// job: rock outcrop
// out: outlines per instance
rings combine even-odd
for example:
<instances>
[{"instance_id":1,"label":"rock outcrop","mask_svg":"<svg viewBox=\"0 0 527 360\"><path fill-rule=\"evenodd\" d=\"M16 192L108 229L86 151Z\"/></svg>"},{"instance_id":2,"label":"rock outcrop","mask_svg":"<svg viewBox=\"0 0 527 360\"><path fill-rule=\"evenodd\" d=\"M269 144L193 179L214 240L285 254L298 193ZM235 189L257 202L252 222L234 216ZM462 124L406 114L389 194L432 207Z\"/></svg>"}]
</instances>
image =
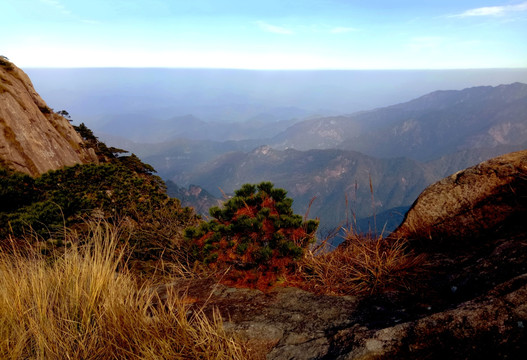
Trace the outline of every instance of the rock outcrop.
<instances>
[{"instance_id":1,"label":"rock outcrop","mask_svg":"<svg viewBox=\"0 0 527 360\"><path fill-rule=\"evenodd\" d=\"M167 287L183 289L196 306L207 311L218 308L224 319L225 327L253 348L253 359L340 359L524 359L527 351L527 226L525 220L525 190L527 186L526 166L527 150L493 159L454 175L428 188L419 198L395 235L411 237L410 247L418 254L426 255L427 260L417 281L406 291L397 291L365 296L334 296L313 294L296 288L278 288L266 293L255 290L230 288L211 280L193 280L166 285L160 292L165 292Z\"/></svg>"},{"instance_id":2,"label":"rock outcrop","mask_svg":"<svg viewBox=\"0 0 527 360\"><path fill-rule=\"evenodd\" d=\"M88 150L82 147L83 142L68 120L52 111L36 92L28 76L21 70L4 58L0 58L0 162L14 169L34 176L50 170L81 163L97 162L97 158L93 150Z\"/></svg>"},{"instance_id":3,"label":"rock outcrop","mask_svg":"<svg viewBox=\"0 0 527 360\"><path fill-rule=\"evenodd\" d=\"M487 236L490 231L498 231L509 222L514 223L523 222L527 213L527 149L494 158L462 171L456 173L430 186L423 191L407 213L403 222L391 236L406 238L412 240L416 239L427 242L426 247L446 242L452 245L458 243L465 244L482 236Z\"/></svg>"}]
</instances>

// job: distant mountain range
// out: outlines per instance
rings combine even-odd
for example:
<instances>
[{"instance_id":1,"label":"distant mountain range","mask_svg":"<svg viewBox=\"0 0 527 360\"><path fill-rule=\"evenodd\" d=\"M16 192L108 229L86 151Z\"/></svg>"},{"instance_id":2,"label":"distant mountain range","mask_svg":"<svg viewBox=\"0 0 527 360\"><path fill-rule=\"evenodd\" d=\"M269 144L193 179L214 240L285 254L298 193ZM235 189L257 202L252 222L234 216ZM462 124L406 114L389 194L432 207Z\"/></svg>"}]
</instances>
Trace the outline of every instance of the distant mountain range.
<instances>
[{"instance_id":1,"label":"distant mountain range","mask_svg":"<svg viewBox=\"0 0 527 360\"><path fill-rule=\"evenodd\" d=\"M206 122L192 115L187 115L161 120L138 114L114 115L96 129L103 134L116 134L129 140L144 143L157 143L175 141L182 139L196 140L227 141L254 140L259 145L266 144L278 149L293 148L299 150L338 148L362 152L371 156L382 157L403 156L425 161L433 159L446 153L471 148L522 143L526 137L527 127L525 120L527 112L526 96L527 85L519 83L509 85L476 87L457 91L437 91L408 102L349 115L305 119L309 114L301 109L293 108L270 109L271 113L262 113L243 122Z\"/></svg>"},{"instance_id":2,"label":"distant mountain range","mask_svg":"<svg viewBox=\"0 0 527 360\"><path fill-rule=\"evenodd\" d=\"M321 218L323 225L329 228L350 220L353 213L362 229L373 227L373 214L388 214L392 226L402 219L404 211L427 185L452 173L498 155L527 147L527 85L519 83L494 87L478 87L455 91L437 91L405 103L346 116L335 116L298 122L273 138L224 142L179 140L160 144L143 145L136 148L147 162L153 164L163 177L172 180L180 186L197 185L220 198L223 192L230 193L246 182L256 183L265 180L273 181L278 186L287 189L295 201L294 207L297 212L304 213L313 197L310 214ZM382 228L385 215L379 215L377 227ZM373 191L373 201L370 189L370 178Z\"/></svg>"},{"instance_id":3,"label":"distant mountain range","mask_svg":"<svg viewBox=\"0 0 527 360\"><path fill-rule=\"evenodd\" d=\"M477 87L456 91L437 91L408 102L348 116L333 117L304 121L294 125L271 140L270 145L276 148L294 148L300 150L338 148L362 152L375 157L397 157L402 156L424 161L435 159L444 155L466 149L492 147L499 145L518 145L527 141L527 84L514 83L509 85Z\"/></svg>"},{"instance_id":4,"label":"distant mountain range","mask_svg":"<svg viewBox=\"0 0 527 360\"><path fill-rule=\"evenodd\" d=\"M104 134L117 134L121 137L135 142L154 143L177 141L181 139L219 141L237 141L255 138L266 139L275 136L300 120L308 115L300 110L292 109L285 111L283 116L274 115L284 109L273 109L277 111L270 113L262 113L247 121L234 123L216 122L209 122L203 121L192 115L187 115L161 120L138 114L122 115L111 116L106 123L98 126L98 131Z\"/></svg>"},{"instance_id":5,"label":"distant mountain range","mask_svg":"<svg viewBox=\"0 0 527 360\"><path fill-rule=\"evenodd\" d=\"M144 130L151 129L151 123L189 115L208 123L237 123L261 120L268 122L296 119L301 120L313 115L326 116L352 113L407 101L432 91L443 89L461 89L477 85L495 85L511 83L515 81L527 82L527 69L415 70L278 71L264 71L213 69L95 68L25 68L36 89L53 109L67 109L75 121L84 123L98 134L113 121L129 119L131 124L137 125ZM110 135L120 135L123 130L130 131L129 127L114 127ZM250 138L271 136L263 134L253 134ZM206 140L227 140L227 138L209 138ZM144 142L144 138L134 140Z\"/></svg>"},{"instance_id":6,"label":"distant mountain range","mask_svg":"<svg viewBox=\"0 0 527 360\"><path fill-rule=\"evenodd\" d=\"M274 182L277 187L285 188L294 200L294 211L321 218L321 230L328 230L346 223L355 223L363 230L381 230L386 223L389 231L395 226L418 195L426 186L452 173L498 155L527 147L527 85L517 82L509 85L485 86L449 91L436 91L404 103L347 115L314 118L299 120L308 113L299 108L290 106L266 107L250 102L234 107L239 116L245 108L248 121L235 122L202 120L195 114L162 119L158 113L151 113L145 126L144 112L131 110L131 116L121 115L99 122L99 127L114 135L95 134L110 145L122 147L132 151L154 166L167 183L169 193L202 213L245 183ZM52 134L57 143L66 143L68 149L54 154L37 148L41 142L28 141L38 137L31 124L36 120L29 117L22 122L4 111L1 119L5 126L6 147L0 157L2 162L32 174L63 166L57 159L66 159L65 164L93 161L92 157L67 130L72 126L52 110L35 92L25 74L5 63L1 69L5 109L20 107L17 113L34 114L42 124L50 124L45 134ZM217 89L203 97L214 98L207 108L227 111L239 95L225 94ZM153 94L145 94L146 99L138 99L133 105L141 108ZM25 128L17 132L26 135L14 138L12 128ZM186 99L191 102L197 88L192 88ZM95 97L114 90L101 88ZM285 95L284 89L277 88L275 96ZM14 100L14 93L23 95L25 100ZM192 106L195 110L203 100L198 98ZM116 105L105 101L103 105L113 109ZM136 143L132 139L141 139L146 143ZM224 142L212 139L232 139ZM119 103L120 97L111 99ZM24 108L34 109L27 113ZM140 82L133 87L142 87Z\"/></svg>"}]
</instances>

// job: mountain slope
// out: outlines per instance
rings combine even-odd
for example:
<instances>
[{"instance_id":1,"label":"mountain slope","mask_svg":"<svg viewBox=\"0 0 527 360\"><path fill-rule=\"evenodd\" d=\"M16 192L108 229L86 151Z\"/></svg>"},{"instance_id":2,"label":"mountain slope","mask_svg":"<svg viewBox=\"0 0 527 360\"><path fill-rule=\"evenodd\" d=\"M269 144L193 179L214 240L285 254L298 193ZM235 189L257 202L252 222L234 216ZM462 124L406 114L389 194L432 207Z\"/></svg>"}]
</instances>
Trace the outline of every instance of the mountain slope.
<instances>
[{"instance_id":1,"label":"mountain slope","mask_svg":"<svg viewBox=\"0 0 527 360\"><path fill-rule=\"evenodd\" d=\"M302 150L310 148L339 148L362 152L371 156L382 157L397 157L402 156L424 161L431 160L453 152L473 148L493 147L499 145L517 145L527 142L527 84L514 83L509 85L473 87L459 91L437 91L408 102L348 116L327 118L298 123L273 139L271 145L280 148L290 147Z\"/></svg>"},{"instance_id":2,"label":"mountain slope","mask_svg":"<svg viewBox=\"0 0 527 360\"><path fill-rule=\"evenodd\" d=\"M36 92L28 76L21 70L4 58L0 58L0 162L14 169L32 175L37 175L53 169L58 169L64 166L97 161L95 153L82 147L83 141L70 124L65 118L54 113L39 96Z\"/></svg>"},{"instance_id":3,"label":"mountain slope","mask_svg":"<svg viewBox=\"0 0 527 360\"><path fill-rule=\"evenodd\" d=\"M293 205L296 213L305 213L308 209L310 201L315 197L310 209L310 217L320 217L322 227L331 228L351 219L353 211L360 219L398 206L409 206L417 196L427 185L440 178L440 174L435 174L429 167L413 160L403 158L391 159L377 159L355 152L340 150L312 150L304 152L290 149L283 151L275 150L267 146L262 146L248 153L234 152L221 156L207 164L203 165L191 174L177 176L172 179L177 183L186 184L190 183L197 184L211 192L214 196L221 197L221 190L229 194L245 183L258 183L262 181L271 181L278 187L284 188L295 201ZM370 186L370 180L373 191L373 201Z\"/></svg>"},{"instance_id":4,"label":"mountain slope","mask_svg":"<svg viewBox=\"0 0 527 360\"><path fill-rule=\"evenodd\" d=\"M197 184L219 198L223 196L222 192L230 193L245 183L258 183L262 181L271 181L289 191L289 195L295 200L293 205L296 213L305 213L312 198L316 197L311 207L310 215L321 217L321 229L357 221L357 225L362 232L371 229L381 230L386 225L386 231L393 230L401 221L405 212L422 190L433 182L458 171L499 155L524 149L527 144L522 145L503 145L492 148L463 150L426 163L404 158L391 158L381 159L370 157L360 153L337 149L301 151L290 149L283 151L264 146L249 152L236 151L222 155L207 163L196 166L193 170L181 172L171 178L181 184ZM190 198L186 204L205 210L200 201ZM370 189L370 177L373 190L373 201Z\"/></svg>"},{"instance_id":5,"label":"mountain slope","mask_svg":"<svg viewBox=\"0 0 527 360\"><path fill-rule=\"evenodd\" d=\"M193 208L196 213L208 217L209 215L209 209L214 206L222 206L223 201L215 197L199 186L191 185L187 188L180 187L169 179L166 183L167 189L167 193L170 197L179 199L182 206L188 206Z\"/></svg>"},{"instance_id":6,"label":"mountain slope","mask_svg":"<svg viewBox=\"0 0 527 360\"><path fill-rule=\"evenodd\" d=\"M351 212L355 214L362 229L373 227L383 228L385 221L372 215L387 213L386 218L395 223L393 207L399 220L401 209L410 206L419 192L436 180L495 156L522 149L527 143L527 85L515 83L494 87L478 87L457 91L437 91L405 103L347 116L338 116L314 119L297 123L270 141L270 145L250 150L259 145L257 141L235 142L202 142L183 140L151 146L148 151L141 151L147 161L153 164L163 177L173 180L181 186L195 184L221 198L221 190L230 193L245 183L257 183L268 180L286 189L295 201L295 212L305 212L311 199L317 197L311 208L311 215L320 217L324 226L331 227L353 219ZM373 202L370 190L369 181L370 174L374 195Z\"/></svg>"}]
</instances>

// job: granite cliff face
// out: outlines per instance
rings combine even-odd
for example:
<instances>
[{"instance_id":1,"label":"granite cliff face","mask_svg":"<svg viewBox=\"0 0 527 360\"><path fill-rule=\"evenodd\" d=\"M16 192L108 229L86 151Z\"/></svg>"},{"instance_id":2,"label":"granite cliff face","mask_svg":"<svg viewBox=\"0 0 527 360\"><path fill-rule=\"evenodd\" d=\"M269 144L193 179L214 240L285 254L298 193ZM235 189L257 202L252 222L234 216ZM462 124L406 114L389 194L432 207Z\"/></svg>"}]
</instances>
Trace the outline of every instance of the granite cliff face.
<instances>
[{"instance_id":1,"label":"granite cliff face","mask_svg":"<svg viewBox=\"0 0 527 360\"><path fill-rule=\"evenodd\" d=\"M28 76L21 70L4 58L0 58L0 162L14 169L34 176L55 169L79 163L97 162L97 158L93 150L83 148L81 138L65 118L53 112L35 90Z\"/></svg>"}]
</instances>

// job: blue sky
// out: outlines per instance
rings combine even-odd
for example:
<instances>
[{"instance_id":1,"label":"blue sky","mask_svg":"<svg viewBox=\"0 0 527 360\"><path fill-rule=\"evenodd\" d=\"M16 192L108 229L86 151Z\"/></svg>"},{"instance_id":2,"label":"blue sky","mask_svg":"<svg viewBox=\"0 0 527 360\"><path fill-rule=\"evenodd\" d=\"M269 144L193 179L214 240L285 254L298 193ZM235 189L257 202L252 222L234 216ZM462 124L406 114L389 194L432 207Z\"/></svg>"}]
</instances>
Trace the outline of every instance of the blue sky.
<instances>
[{"instance_id":1,"label":"blue sky","mask_svg":"<svg viewBox=\"0 0 527 360\"><path fill-rule=\"evenodd\" d=\"M527 67L527 0L499 0L480 1L448 0L263 0L45 0L0 0L0 52L21 67L180 67L270 69L427 69Z\"/></svg>"}]
</instances>

